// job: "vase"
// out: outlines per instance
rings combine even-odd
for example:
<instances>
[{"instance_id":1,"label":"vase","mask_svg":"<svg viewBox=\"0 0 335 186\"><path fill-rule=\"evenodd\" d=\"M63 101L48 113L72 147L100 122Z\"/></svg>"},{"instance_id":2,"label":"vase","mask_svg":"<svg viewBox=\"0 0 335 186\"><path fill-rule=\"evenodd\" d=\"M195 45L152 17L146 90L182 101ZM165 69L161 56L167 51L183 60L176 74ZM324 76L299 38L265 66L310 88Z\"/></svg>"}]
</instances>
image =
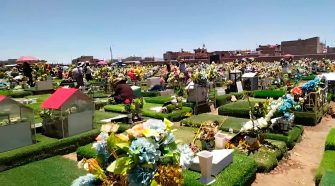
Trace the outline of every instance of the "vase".
<instances>
[{"instance_id":1,"label":"vase","mask_svg":"<svg viewBox=\"0 0 335 186\"><path fill-rule=\"evenodd\" d=\"M215 147L215 143L214 139L212 140L201 140L202 151L203 150L213 150Z\"/></svg>"},{"instance_id":2,"label":"vase","mask_svg":"<svg viewBox=\"0 0 335 186\"><path fill-rule=\"evenodd\" d=\"M208 185L216 181L215 180L211 175L212 171L212 165L213 155L211 152L207 151L202 151L197 154L197 155L199 158L200 169L202 177L198 180L202 183Z\"/></svg>"},{"instance_id":3,"label":"vase","mask_svg":"<svg viewBox=\"0 0 335 186\"><path fill-rule=\"evenodd\" d=\"M247 136L245 136L245 140L247 144L251 146L252 145L257 142L257 137Z\"/></svg>"},{"instance_id":4,"label":"vase","mask_svg":"<svg viewBox=\"0 0 335 186\"><path fill-rule=\"evenodd\" d=\"M227 140L227 136L224 134L219 132L219 134L218 132L215 136L215 147L218 149L224 149L225 147L225 143Z\"/></svg>"}]
</instances>

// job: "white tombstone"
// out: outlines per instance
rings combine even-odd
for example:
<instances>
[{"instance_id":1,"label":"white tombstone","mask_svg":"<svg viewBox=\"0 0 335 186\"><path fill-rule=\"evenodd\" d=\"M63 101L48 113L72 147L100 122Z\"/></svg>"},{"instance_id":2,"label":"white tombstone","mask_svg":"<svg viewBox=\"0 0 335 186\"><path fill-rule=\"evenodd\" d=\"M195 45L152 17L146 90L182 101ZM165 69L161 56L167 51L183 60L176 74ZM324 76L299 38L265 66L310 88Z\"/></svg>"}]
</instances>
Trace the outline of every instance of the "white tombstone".
<instances>
[{"instance_id":1,"label":"white tombstone","mask_svg":"<svg viewBox=\"0 0 335 186\"><path fill-rule=\"evenodd\" d=\"M160 77L150 77L152 78L147 78L147 86L151 88L156 85L160 85Z\"/></svg>"},{"instance_id":2,"label":"white tombstone","mask_svg":"<svg viewBox=\"0 0 335 186\"><path fill-rule=\"evenodd\" d=\"M216 175L218 174L233 161L233 149L223 149L219 150L214 150L210 152L213 154L213 158L212 163L213 164L212 169L212 175ZM193 162L190 168L192 170L199 171L200 173L199 158L197 157L195 157Z\"/></svg>"},{"instance_id":3,"label":"white tombstone","mask_svg":"<svg viewBox=\"0 0 335 186\"><path fill-rule=\"evenodd\" d=\"M238 93L243 92L242 82L240 81L238 81L236 82L237 88Z\"/></svg>"}]
</instances>

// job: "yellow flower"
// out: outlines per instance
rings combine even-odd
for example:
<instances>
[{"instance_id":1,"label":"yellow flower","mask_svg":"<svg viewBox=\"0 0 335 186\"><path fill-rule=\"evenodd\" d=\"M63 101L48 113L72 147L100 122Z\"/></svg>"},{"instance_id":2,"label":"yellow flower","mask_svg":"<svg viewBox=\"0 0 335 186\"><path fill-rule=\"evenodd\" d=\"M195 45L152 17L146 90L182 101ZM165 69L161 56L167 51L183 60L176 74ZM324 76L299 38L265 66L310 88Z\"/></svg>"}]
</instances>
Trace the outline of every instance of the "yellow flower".
<instances>
[{"instance_id":1,"label":"yellow flower","mask_svg":"<svg viewBox=\"0 0 335 186\"><path fill-rule=\"evenodd\" d=\"M120 133L122 134L117 134L116 136L123 141L129 141L129 137L127 135Z\"/></svg>"},{"instance_id":2,"label":"yellow flower","mask_svg":"<svg viewBox=\"0 0 335 186\"><path fill-rule=\"evenodd\" d=\"M167 129L170 130L171 130L171 129L174 124L170 121L168 119L164 118L164 124L165 124Z\"/></svg>"},{"instance_id":3,"label":"yellow flower","mask_svg":"<svg viewBox=\"0 0 335 186\"><path fill-rule=\"evenodd\" d=\"M106 133L112 132L114 133L118 131L119 125L111 123L107 124L102 125L100 131L103 132L108 132Z\"/></svg>"},{"instance_id":4,"label":"yellow flower","mask_svg":"<svg viewBox=\"0 0 335 186\"><path fill-rule=\"evenodd\" d=\"M155 130L152 130L148 128L144 130L143 133L145 137L159 136L159 133L154 131Z\"/></svg>"}]
</instances>

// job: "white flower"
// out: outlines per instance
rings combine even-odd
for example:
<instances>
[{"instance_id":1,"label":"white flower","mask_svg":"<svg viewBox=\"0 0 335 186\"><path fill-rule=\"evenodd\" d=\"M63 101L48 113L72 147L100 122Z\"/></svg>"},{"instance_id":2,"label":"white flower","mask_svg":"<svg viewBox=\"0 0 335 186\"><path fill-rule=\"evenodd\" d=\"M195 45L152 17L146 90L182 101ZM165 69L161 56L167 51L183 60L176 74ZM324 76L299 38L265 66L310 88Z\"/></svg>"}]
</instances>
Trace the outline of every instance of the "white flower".
<instances>
[{"instance_id":1,"label":"white flower","mask_svg":"<svg viewBox=\"0 0 335 186\"><path fill-rule=\"evenodd\" d=\"M259 128L264 129L262 128L267 128L268 126L268 122L266 120L266 118L265 120L262 116L261 118L257 119L257 123Z\"/></svg>"}]
</instances>

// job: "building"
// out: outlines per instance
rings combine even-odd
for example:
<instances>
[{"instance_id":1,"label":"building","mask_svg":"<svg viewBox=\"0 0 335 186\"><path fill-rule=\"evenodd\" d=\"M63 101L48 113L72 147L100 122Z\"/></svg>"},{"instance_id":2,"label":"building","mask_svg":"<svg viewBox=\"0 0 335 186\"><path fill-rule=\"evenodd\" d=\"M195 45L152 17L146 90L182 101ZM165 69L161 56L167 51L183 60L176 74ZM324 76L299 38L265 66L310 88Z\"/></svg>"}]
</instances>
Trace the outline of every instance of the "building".
<instances>
[{"instance_id":1,"label":"building","mask_svg":"<svg viewBox=\"0 0 335 186\"><path fill-rule=\"evenodd\" d=\"M134 56L130 56L128 57L122 60L125 61L142 61L142 57Z\"/></svg>"},{"instance_id":2,"label":"building","mask_svg":"<svg viewBox=\"0 0 335 186\"><path fill-rule=\"evenodd\" d=\"M296 55L315 54L319 54L323 53L325 48L325 44L321 43L319 37L315 37L306 39L303 40L301 39L289 41L282 41L281 44L281 54L284 55L289 54Z\"/></svg>"},{"instance_id":3,"label":"building","mask_svg":"<svg viewBox=\"0 0 335 186\"><path fill-rule=\"evenodd\" d=\"M277 44L273 45L259 45L259 47L255 50L259 52L260 56L280 56L281 54L281 45Z\"/></svg>"},{"instance_id":4,"label":"building","mask_svg":"<svg viewBox=\"0 0 335 186\"><path fill-rule=\"evenodd\" d=\"M0 61L0 66L3 65L12 65L16 64L16 60L18 59L7 59L9 60Z\"/></svg>"},{"instance_id":5,"label":"building","mask_svg":"<svg viewBox=\"0 0 335 186\"><path fill-rule=\"evenodd\" d=\"M99 60L100 59L96 59L92 56L81 56L77 58L72 60L72 64L76 64L80 62L87 62L87 60L90 64L94 64L98 62Z\"/></svg>"},{"instance_id":6,"label":"building","mask_svg":"<svg viewBox=\"0 0 335 186\"><path fill-rule=\"evenodd\" d=\"M168 51L167 52L163 54L163 57L165 61L176 60L194 60L195 58L195 54L190 52L184 51L183 48L180 52L176 52Z\"/></svg>"},{"instance_id":7,"label":"building","mask_svg":"<svg viewBox=\"0 0 335 186\"><path fill-rule=\"evenodd\" d=\"M203 47L203 48L194 49L194 58L197 59L203 59L208 60L209 58L209 53L208 53L206 48Z\"/></svg>"},{"instance_id":8,"label":"building","mask_svg":"<svg viewBox=\"0 0 335 186\"><path fill-rule=\"evenodd\" d=\"M329 47L328 45L327 50L326 52L329 53L335 53L335 47Z\"/></svg>"}]
</instances>

